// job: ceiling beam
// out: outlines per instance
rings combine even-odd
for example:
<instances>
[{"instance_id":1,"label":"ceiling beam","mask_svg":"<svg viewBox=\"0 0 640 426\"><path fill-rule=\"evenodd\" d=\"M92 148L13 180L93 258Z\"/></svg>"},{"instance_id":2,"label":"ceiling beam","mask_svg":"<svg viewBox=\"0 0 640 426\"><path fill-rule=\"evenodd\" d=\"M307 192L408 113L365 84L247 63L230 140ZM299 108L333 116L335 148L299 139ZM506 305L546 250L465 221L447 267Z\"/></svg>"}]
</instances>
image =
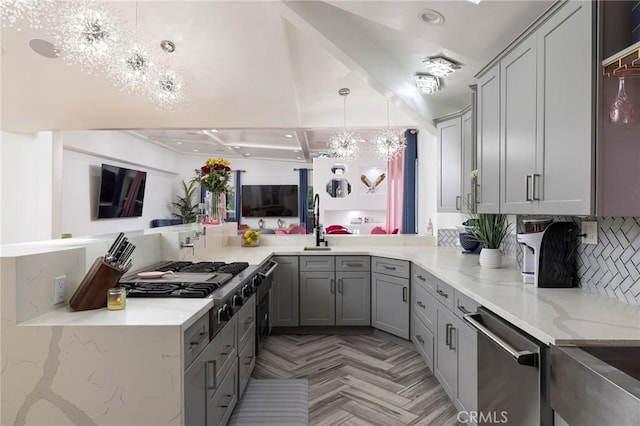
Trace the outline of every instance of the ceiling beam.
<instances>
[{"instance_id":1,"label":"ceiling beam","mask_svg":"<svg viewBox=\"0 0 640 426\"><path fill-rule=\"evenodd\" d=\"M225 143L225 141L218 137L215 132L212 132L207 130L203 130L203 133L212 140L214 141L223 147L225 147L237 155L241 157L245 157L242 152L239 151L239 150L232 146Z\"/></svg>"},{"instance_id":2,"label":"ceiling beam","mask_svg":"<svg viewBox=\"0 0 640 426\"><path fill-rule=\"evenodd\" d=\"M422 127L435 134L434 114L431 108L415 85L412 75L408 75L378 46L357 30L353 15L340 9L322 2L290 1L282 1L275 3L284 17L297 27L311 36L348 68L359 76L375 90L384 96L393 104L398 106Z\"/></svg>"},{"instance_id":3,"label":"ceiling beam","mask_svg":"<svg viewBox=\"0 0 640 426\"><path fill-rule=\"evenodd\" d=\"M296 138L300 147L303 159L307 162L312 160L310 153L309 143L306 131L300 130L296 130L295 135L296 133Z\"/></svg>"}]
</instances>

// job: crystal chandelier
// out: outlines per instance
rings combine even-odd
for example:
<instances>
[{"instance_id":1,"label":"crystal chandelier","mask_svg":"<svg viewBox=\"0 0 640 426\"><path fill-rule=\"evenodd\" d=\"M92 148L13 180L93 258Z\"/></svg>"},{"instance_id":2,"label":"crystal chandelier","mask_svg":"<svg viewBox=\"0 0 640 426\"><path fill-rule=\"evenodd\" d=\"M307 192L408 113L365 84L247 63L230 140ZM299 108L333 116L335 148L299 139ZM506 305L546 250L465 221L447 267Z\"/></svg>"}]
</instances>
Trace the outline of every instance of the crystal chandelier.
<instances>
[{"instance_id":1,"label":"crystal chandelier","mask_svg":"<svg viewBox=\"0 0 640 426\"><path fill-rule=\"evenodd\" d=\"M403 153L406 147L406 139L404 132L390 128L389 111L389 101L387 101L387 127L376 134L373 139L374 151L379 158L386 160L391 160Z\"/></svg>"},{"instance_id":2,"label":"crystal chandelier","mask_svg":"<svg viewBox=\"0 0 640 426\"><path fill-rule=\"evenodd\" d=\"M59 3L58 8L55 14L54 35L66 61L79 65L82 69L90 74L100 70L110 61L114 60L117 51L121 44L130 40L126 35L130 32L124 27L125 22L115 11L110 8L108 2L82 1L68 1Z\"/></svg>"},{"instance_id":3,"label":"crystal chandelier","mask_svg":"<svg viewBox=\"0 0 640 426\"><path fill-rule=\"evenodd\" d=\"M176 71L167 70L159 73L155 76L153 82L149 96L156 109L163 111L173 111L177 105L185 102L185 98L186 86L185 81Z\"/></svg>"},{"instance_id":4,"label":"crystal chandelier","mask_svg":"<svg viewBox=\"0 0 640 426\"><path fill-rule=\"evenodd\" d=\"M336 132L336 134L331 137L328 142L328 146L331 156L346 160L355 158L358 154L360 150L359 142L356 135L352 132L348 132L346 125L346 97L350 94L350 90L347 88L341 88L338 93L344 97L343 107L344 127Z\"/></svg>"},{"instance_id":5,"label":"crystal chandelier","mask_svg":"<svg viewBox=\"0 0 640 426\"><path fill-rule=\"evenodd\" d=\"M0 17L2 21L2 26L7 27L20 26L24 20L28 21L29 25L34 28L38 28L42 27L42 18L47 16L47 9L53 2L53 0L0 0Z\"/></svg>"},{"instance_id":6,"label":"crystal chandelier","mask_svg":"<svg viewBox=\"0 0 640 426\"><path fill-rule=\"evenodd\" d=\"M108 62L108 75L115 85L128 92L140 95L146 95L151 89L150 87L154 78L154 73L157 72L155 59L152 54L149 42L141 41L138 33L138 4L136 1L135 19L136 37L137 41L130 43L126 43L126 46L118 50L113 60Z\"/></svg>"}]
</instances>

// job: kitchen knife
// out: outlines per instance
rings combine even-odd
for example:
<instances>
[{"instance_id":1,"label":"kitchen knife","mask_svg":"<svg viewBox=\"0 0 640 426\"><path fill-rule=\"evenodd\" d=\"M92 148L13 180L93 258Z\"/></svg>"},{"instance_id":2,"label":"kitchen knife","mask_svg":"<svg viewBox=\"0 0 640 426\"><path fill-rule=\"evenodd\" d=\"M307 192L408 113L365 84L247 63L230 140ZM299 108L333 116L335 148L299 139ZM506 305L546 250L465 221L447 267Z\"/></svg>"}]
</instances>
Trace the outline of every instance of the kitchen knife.
<instances>
[{"instance_id":1,"label":"kitchen knife","mask_svg":"<svg viewBox=\"0 0 640 426\"><path fill-rule=\"evenodd\" d=\"M120 241L126 235L122 232L121 231L107 252L107 255L109 255L113 256L114 252Z\"/></svg>"},{"instance_id":2,"label":"kitchen knife","mask_svg":"<svg viewBox=\"0 0 640 426\"><path fill-rule=\"evenodd\" d=\"M121 243L113 257L113 263L118 264L121 257L127 247L130 243L129 244L126 238Z\"/></svg>"},{"instance_id":3,"label":"kitchen knife","mask_svg":"<svg viewBox=\"0 0 640 426\"><path fill-rule=\"evenodd\" d=\"M122 268L125 263L126 263L130 256L132 254L136 247L134 244L130 244L125 251L122 256L119 263Z\"/></svg>"}]
</instances>

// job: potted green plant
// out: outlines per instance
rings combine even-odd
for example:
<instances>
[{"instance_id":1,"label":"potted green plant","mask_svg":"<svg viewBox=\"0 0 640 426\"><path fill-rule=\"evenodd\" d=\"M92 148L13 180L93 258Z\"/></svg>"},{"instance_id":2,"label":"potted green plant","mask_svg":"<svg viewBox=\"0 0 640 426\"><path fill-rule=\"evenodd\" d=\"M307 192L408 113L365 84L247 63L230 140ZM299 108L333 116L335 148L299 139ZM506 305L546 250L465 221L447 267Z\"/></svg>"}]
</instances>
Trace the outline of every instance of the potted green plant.
<instances>
[{"instance_id":1,"label":"potted green plant","mask_svg":"<svg viewBox=\"0 0 640 426\"><path fill-rule=\"evenodd\" d=\"M480 253L479 260L481 266L489 268L500 268L502 265L502 254L500 248L504 240L509 234L511 230L511 225L504 214L481 214L476 214L468 221L469 229L474 239L482 244L482 249Z\"/></svg>"},{"instance_id":2,"label":"potted green plant","mask_svg":"<svg viewBox=\"0 0 640 426\"><path fill-rule=\"evenodd\" d=\"M172 205L178 212L171 212L174 217L183 219L183 223L191 223L196 221L196 211L198 205L193 203L193 198L196 188L196 182L191 180L188 184L182 179L182 185L183 195L177 197L178 202L171 202Z\"/></svg>"}]
</instances>

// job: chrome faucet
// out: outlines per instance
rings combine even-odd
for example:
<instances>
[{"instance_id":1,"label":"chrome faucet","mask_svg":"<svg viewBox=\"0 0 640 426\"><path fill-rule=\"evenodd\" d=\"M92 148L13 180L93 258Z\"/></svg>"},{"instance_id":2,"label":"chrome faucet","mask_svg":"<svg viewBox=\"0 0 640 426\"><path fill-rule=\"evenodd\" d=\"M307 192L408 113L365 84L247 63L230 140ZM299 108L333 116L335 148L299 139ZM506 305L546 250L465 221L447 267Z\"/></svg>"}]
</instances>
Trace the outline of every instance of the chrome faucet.
<instances>
[{"instance_id":1,"label":"chrome faucet","mask_svg":"<svg viewBox=\"0 0 640 426\"><path fill-rule=\"evenodd\" d=\"M328 243L322 236L322 230L323 226L320 222L320 201L319 194L315 194L314 198L313 207L313 220L314 230L316 241L316 247L320 247L320 243L325 243L325 247Z\"/></svg>"}]
</instances>

